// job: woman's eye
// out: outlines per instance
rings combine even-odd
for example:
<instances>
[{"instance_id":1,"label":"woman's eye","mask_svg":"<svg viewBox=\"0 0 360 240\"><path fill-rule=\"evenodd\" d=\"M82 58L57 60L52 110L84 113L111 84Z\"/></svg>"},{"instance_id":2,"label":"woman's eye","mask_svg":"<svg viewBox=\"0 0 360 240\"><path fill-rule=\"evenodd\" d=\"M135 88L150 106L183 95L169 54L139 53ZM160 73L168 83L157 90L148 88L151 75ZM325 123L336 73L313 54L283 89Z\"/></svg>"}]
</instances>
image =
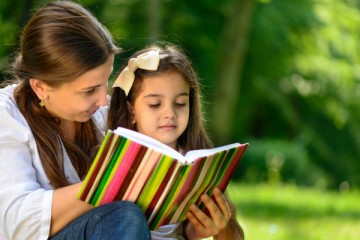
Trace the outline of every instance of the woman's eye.
<instances>
[{"instance_id":1,"label":"woman's eye","mask_svg":"<svg viewBox=\"0 0 360 240\"><path fill-rule=\"evenodd\" d=\"M91 95L95 92L95 88L94 88L92 89L91 89L85 92L86 95Z\"/></svg>"}]
</instances>

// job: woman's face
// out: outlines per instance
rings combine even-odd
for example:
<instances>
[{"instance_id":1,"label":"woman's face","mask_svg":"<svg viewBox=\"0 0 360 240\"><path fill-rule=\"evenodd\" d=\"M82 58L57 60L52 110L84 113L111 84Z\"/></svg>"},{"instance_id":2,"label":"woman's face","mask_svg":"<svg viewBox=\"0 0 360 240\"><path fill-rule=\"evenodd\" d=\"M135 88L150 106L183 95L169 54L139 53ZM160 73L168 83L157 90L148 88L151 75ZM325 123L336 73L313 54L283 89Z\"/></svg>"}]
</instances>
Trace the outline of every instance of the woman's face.
<instances>
[{"instance_id":1,"label":"woman's face","mask_svg":"<svg viewBox=\"0 0 360 240\"><path fill-rule=\"evenodd\" d=\"M85 122L89 120L93 114L97 111L99 107L107 105L107 94L108 80L113 69L114 55L111 55L106 62L98 67L88 71L78 77L72 82L63 84L59 87L55 88L45 85L44 89L44 93L46 97L44 100L45 105L44 107L53 115L67 121Z\"/></svg>"}]
</instances>

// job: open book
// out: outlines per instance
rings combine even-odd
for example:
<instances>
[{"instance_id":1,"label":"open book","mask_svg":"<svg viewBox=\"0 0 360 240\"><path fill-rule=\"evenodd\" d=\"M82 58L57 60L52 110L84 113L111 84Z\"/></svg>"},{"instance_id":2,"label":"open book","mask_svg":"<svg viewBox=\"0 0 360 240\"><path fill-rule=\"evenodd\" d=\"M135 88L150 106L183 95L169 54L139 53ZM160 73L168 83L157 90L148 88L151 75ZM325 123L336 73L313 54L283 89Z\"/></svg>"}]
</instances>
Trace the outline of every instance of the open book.
<instances>
[{"instance_id":1,"label":"open book","mask_svg":"<svg viewBox=\"0 0 360 240\"><path fill-rule=\"evenodd\" d=\"M190 205L194 203L203 209L204 205L200 202L200 197L204 192L211 196L213 188L217 186L224 192L248 145L237 143L211 149L194 150L189 152L184 156L175 150L156 140L140 133L120 127L113 131L109 130L106 135L90 169L78 194L78 199L97 206L117 200L123 200L135 202L145 213L151 230L156 230L159 226L182 221L186 219L185 215Z\"/></svg>"}]
</instances>

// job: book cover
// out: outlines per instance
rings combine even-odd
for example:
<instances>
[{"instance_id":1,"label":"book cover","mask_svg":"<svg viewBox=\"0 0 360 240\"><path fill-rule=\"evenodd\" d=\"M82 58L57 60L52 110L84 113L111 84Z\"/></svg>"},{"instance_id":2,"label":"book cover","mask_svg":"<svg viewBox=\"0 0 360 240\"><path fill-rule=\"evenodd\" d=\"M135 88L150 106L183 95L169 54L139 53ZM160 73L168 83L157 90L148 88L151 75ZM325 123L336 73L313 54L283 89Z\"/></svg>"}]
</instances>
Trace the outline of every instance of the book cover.
<instances>
[{"instance_id":1,"label":"book cover","mask_svg":"<svg viewBox=\"0 0 360 240\"><path fill-rule=\"evenodd\" d=\"M210 149L193 150L183 155L164 144L150 137L131 130L119 127L115 130L108 130L106 135L80 190L77 197L81 200L93 205L97 206L119 200L135 202L144 212L147 218L150 229L155 230L160 226L185 220L188 207L193 203L201 208L205 207L200 203L200 196L205 193L211 195L213 189L217 186L224 192L241 159L248 145L236 143Z\"/></svg>"}]
</instances>

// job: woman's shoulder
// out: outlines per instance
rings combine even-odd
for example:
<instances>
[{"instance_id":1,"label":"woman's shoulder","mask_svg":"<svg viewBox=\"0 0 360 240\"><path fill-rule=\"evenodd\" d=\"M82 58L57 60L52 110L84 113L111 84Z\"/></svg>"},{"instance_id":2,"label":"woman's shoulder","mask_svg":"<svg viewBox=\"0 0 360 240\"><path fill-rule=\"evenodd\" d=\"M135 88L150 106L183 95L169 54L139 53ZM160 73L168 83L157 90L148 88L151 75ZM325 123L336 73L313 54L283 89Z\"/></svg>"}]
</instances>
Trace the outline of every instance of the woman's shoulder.
<instances>
[{"instance_id":1,"label":"woman's shoulder","mask_svg":"<svg viewBox=\"0 0 360 240\"><path fill-rule=\"evenodd\" d=\"M17 85L15 84L12 84L8 85L4 87L0 88L0 96L3 97L13 97L13 93Z\"/></svg>"},{"instance_id":2,"label":"woman's shoulder","mask_svg":"<svg viewBox=\"0 0 360 240\"><path fill-rule=\"evenodd\" d=\"M0 111L2 112L8 110L6 111L13 110L18 110L14 97L14 92L16 88L16 84L12 84L0 89Z\"/></svg>"},{"instance_id":3,"label":"woman's shoulder","mask_svg":"<svg viewBox=\"0 0 360 240\"><path fill-rule=\"evenodd\" d=\"M16 103L14 96L14 92L16 88L16 84L12 84L0 89L0 114L2 118L2 120L0 124L0 129L6 128L10 132L9 128L13 129L13 130L17 129L27 133L29 131L25 130L30 128L29 127L25 119L19 109Z\"/></svg>"}]
</instances>

